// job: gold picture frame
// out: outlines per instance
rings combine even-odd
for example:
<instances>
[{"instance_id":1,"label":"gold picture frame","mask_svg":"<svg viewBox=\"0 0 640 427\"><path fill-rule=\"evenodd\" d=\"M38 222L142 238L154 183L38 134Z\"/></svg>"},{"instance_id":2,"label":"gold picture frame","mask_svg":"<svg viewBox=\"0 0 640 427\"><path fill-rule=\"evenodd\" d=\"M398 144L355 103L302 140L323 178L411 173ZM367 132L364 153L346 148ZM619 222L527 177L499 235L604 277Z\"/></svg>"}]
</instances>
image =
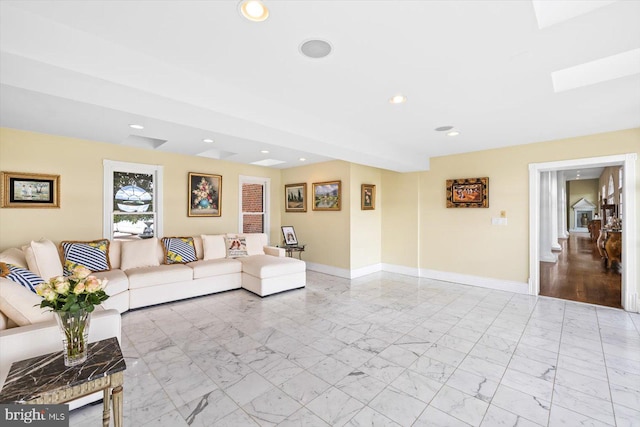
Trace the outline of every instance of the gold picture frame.
<instances>
[{"instance_id":1,"label":"gold picture frame","mask_svg":"<svg viewBox=\"0 0 640 427\"><path fill-rule=\"evenodd\" d=\"M222 210L221 202L222 186L222 176L213 174L197 173L188 172L188 217L220 217Z\"/></svg>"},{"instance_id":2,"label":"gold picture frame","mask_svg":"<svg viewBox=\"0 0 640 427\"><path fill-rule=\"evenodd\" d=\"M489 177L477 178L456 179L446 180L446 208L489 208Z\"/></svg>"},{"instance_id":3,"label":"gold picture frame","mask_svg":"<svg viewBox=\"0 0 640 427\"><path fill-rule=\"evenodd\" d=\"M341 181L328 181L326 182L313 183L313 202L312 209L315 211L341 211Z\"/></svg>"},{"instance_id":4,"label":"gold picture frame","mask_svg":"<svg viewBox=\"0 0 640 427\"><path fill-rule=\"evenodd\" d=\"M5 172L0 172L0 179L2 187L1 193L2 197L0 204L3 208L60 208L60 175L41 174L35 173Z\"/></svg>"},{"instance_id":5,"label":"gold picture frame","mask_svg":"<svg viewBox=\"0 0 640 427\"><path fill-rule=\"evenodd\" d=\"M375 210L376 186L372 184L361 184L361 210Z\"/></svg>"},{"instance_id":6,"label":"gold picture frame","mask_svg":"<svg viewBox=\"0 0 640 427\"><path fill-rule=\"evenodd\" d=\"M296 184L285 184L285 212L307 212L307 183L298 183Z\"/></svg>"}]
</instances>

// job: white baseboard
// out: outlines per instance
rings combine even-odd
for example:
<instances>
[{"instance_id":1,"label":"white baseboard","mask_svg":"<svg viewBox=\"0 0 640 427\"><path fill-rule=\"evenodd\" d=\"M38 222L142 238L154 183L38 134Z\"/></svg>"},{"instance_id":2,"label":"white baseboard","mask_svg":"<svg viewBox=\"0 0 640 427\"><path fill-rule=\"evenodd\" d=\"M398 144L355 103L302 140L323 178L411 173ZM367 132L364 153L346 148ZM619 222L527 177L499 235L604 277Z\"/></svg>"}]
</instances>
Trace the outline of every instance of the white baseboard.
<instances>
[{"instance_id":1,"label":"white baseboard","mask_svg":"<svg viewBox=\"0 0 640 427\"><path fill-rule=\"evenodd\" d=\"M449 282L481 287L524 294L529 294L529 287L528 283L496 279L478 276L467 275L426 269L420 269L420 277Z\"/></svg>"},{"instance_id":2,"label":"white baseboard","mask_svg":"<svg viewBox=\"0 0 640 427\"><path fill-rule=\"evenodd\" d=\"M332 266L305 261L307 270L315 271L326 274L343 278L350 279L351 277L351 271L347 269L340 268Z\"/></svg>"},{"instance_id":3,"label":"white baseboard","mask_svg":"<svg viewBox=\"0 0 640 427\"><path fill-rule=\"evenodd\" d=\"M388 264L383 263L381 266L382 271L400 274L408 276L416 277L420 277L420 272L419 268L415 267L409 267L400 265Z\"/></svg>"},{"instance_id":4,"label":"white baseboard","mask_svg":"<svg viewBox=\"0 0 640 427\"><path fill-rule=\"evenodd\" d=\"M409 267L398 265L380 263L352 270L310 262L305 262L308 270L348 279L353 279L381 271L395 273L415 277L427 278L437 280L468 285L513 292L523 294L529 294L529 283L504 280L432 270Z\"/></svg>"}]
</instances>

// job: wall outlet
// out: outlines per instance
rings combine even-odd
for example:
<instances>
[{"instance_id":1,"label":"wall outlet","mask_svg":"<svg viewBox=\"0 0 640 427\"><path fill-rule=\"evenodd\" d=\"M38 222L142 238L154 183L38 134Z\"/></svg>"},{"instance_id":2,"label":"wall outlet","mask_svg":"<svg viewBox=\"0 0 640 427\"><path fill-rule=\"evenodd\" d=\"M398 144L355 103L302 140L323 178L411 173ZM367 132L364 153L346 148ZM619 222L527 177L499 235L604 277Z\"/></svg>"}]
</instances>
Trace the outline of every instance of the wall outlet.
<instances>
[{"instance_id":1,"label":"wall outlet","mask_svg":"<svg viewBox=\"0 0 640 427\"><path fill-rule=\"evenodd\" d=\"M492 225L502 225L506 226L507 224L507 218L492 218Z\"/></svg>"}]
</instances>

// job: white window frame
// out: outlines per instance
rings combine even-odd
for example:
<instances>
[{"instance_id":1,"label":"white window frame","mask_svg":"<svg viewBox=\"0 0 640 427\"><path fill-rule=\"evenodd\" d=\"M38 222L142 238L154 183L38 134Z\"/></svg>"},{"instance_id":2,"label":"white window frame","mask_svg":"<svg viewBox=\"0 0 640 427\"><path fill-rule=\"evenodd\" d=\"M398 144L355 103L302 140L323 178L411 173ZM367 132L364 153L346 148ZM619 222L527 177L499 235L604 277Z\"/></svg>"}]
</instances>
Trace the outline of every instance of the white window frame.
<instances>
[{"instance_id":1,"label":"white window frame","mask_svg":"<svg viewBox=\"0 0 640 427\"><path fill-rule=\"evenodd\" d=\"M163 235L163 166L146 164L125 162L104 159L103 164L104 175L103 184L103 192L104 196L103 207L103 236L113 241L113 172L122 172L146 174L154 175L154 185L153 204L156 215L154 225L154 237L161 238Z\"/></svg>"},{"instance_id":2,"label":"white window frame","mask_svg":"<svg viewBox=\"0 0 640 427\"><path fill-rule=\"evenodd\" d=\"M239 207L238 232L243 234L243 217L244 213L242 207L242 200L243 196L242 191L243 184L262 184L264 189L263 194L263 213L255 213L247 212L246 214L250 215L255 214L264 216L263 229L268 238L270 237L270 214L269 216L270 208L270 191L271 179L266 177L258 177L239 175Z\"/></svg>"}]
</instances>

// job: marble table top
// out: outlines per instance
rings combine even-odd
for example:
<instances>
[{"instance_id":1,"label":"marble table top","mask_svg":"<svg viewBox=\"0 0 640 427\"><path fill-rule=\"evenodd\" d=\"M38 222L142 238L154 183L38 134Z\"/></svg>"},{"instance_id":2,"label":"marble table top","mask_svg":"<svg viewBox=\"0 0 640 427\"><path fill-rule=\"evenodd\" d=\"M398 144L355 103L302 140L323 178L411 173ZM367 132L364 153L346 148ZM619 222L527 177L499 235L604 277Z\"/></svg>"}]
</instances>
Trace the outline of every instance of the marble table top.
<instances>
[{"instance_id":1,"label":"marble table top","mask_svg":"<svg viewBox=\"0 0 640 427\"><path fill-rule=\"evenodd\" d=\"M65 367L64 362L63 351L59 351L13 363L3 387L0 391L0 403L19 403L33 400L46 392L66 387L71 387L81 384L125 370L126 366L117 338L113 337L108 339L88 344L88 358L84 363L73 367Z\"/></svg>"}]
</instances>

